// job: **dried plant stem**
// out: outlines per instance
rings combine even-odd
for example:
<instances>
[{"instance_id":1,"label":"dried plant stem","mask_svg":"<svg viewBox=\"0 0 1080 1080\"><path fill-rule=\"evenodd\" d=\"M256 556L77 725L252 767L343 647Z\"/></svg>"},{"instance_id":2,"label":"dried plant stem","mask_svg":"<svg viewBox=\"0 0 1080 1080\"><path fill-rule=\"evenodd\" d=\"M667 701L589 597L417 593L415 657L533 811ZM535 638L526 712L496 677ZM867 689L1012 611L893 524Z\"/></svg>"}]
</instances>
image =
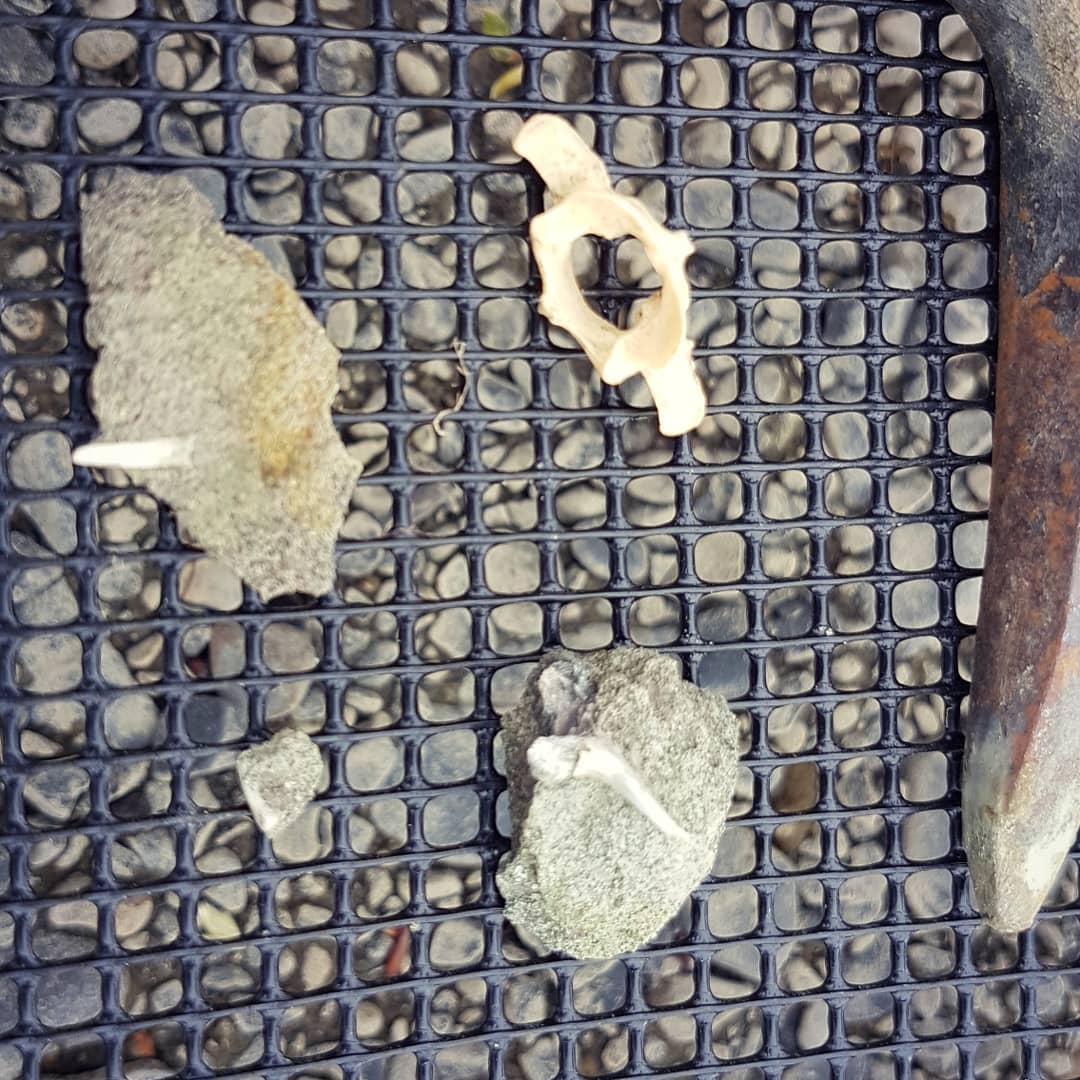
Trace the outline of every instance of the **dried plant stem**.
<instances>
[{"instance_id":1,"label":"dried plant stem","mask_svg":"<svg viewBox=\"0 0 1080 1080\"><path fill-rule=\"evenodd\" d=\"M445 433L441 423L445 418L461 411L467 397L469 386L469 373L464 362L465 344L456 337L451 343L457 362L457 369L464 379L453 406L443 409L436 413L432 420L432 426L437 436L441 438Z\"/></svg>"}]
</instances>

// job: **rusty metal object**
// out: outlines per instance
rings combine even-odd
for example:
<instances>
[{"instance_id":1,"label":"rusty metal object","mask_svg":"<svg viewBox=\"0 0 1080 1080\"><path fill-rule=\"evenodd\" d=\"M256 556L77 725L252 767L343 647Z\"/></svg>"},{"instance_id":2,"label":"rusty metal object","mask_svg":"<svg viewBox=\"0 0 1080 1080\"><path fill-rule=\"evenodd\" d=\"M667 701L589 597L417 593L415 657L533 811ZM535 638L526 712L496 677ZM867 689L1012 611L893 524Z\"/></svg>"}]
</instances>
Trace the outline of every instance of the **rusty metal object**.
<instances>
[{"instance_id":1,"label":"rusty metal object","mask_svg":"<svg viewBox=\"0 0 1080 1080\"><path fill-rule=\"evenodd\" d=\"M990 522L966 740L962 789L964 838L977 907L993 927L1011 932L1029 926L1053 885L1080 826L1080 578L1077 571L1080 518L1080 0L955 0L954 5L979 39L993 80L1002 136L1000 309Z\"/></svg>"}]
</instances>

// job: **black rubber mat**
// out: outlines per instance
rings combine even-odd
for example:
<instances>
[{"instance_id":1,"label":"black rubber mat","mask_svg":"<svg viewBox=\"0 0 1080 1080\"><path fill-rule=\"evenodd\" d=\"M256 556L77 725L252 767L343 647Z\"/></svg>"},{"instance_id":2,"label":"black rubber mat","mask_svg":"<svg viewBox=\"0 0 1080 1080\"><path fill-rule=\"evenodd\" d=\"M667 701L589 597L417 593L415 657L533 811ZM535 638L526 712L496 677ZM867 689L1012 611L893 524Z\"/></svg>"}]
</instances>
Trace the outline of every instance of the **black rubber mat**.
<instances>
[{"instance_id":1,"label":"black rubber mat","mask_svg":"<svg viewBox=\"0 0 1080 1080\"><path fill-rule=\"evenodd\" d=\"M674 1074L777 1080L1080 1076L1077 874L1070 862L1049 914L1020 938L987 933L970 907L958 828L958 728L970 666L989 483L995 243L995 131L987 76L963 24L941 2L466 0L0 0L0 509L4 796L0 931L0 1079L23 1077L514 1078ZM227 570L185 543L168 511L117 474L72 470L69 449L93 435L78 253L78 194L93 175L128 166L183 172L299 286L343 354L336 422L364 469L340 542L335 594L262 603ZM503 921L494 876L508 834L496 723L541 648L590 649L631 642L680 654L689 676L728 695L744 720L745 763L715 872L654 946L603 965L539 955ZM578 352L539 318L525 223L543 204L537 177L508 148L522 117L538 109L568 114L596 143L619 186L695 237L693 324L711 415L690 437L662 439L643 387L601 388ZM256 830L239 794L234 758L245 745L290 724L311 733L327 756L327 786L305 817L272 844ZM579 273L605 312L618 319L654 284L638 245L580 245Z\"/></svg>"}]
</instances>

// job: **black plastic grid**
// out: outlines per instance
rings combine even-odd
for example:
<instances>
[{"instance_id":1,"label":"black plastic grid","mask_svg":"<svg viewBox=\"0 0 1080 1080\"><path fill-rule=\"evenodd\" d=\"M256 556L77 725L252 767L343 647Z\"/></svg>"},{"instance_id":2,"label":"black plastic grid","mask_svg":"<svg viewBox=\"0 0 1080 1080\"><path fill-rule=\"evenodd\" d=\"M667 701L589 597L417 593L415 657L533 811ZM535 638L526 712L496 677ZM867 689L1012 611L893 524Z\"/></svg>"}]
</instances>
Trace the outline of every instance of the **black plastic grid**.
<instances>
[{"instance_id":1,"label":"black plastic grid","mask_svg":"<svg viewBox=\"0 0 1080 1080\"><path fill-rule=\"evenodd\" d=\"M184 0L0 0L0 335L4 671L5 906L0 920L0 1076L539 1077L667 1072L749 1078L1078 1076L1075 1018L1080 921L1059 911L1016 939L981 930L968 900L957 828L957 719L965 692L988 477L995 142L983 69L945 4L880 2L458 3ZM259 601L182 544L172 518L114 476L72 475L67 449L92 434L76 245L78 192L90 170L129 164L183 170L222 206L228 226L260 243L296 281L344 352L341 434L366 466L340 546L338 592L317 604ZM745 718L745 768L715 874L656 946L604 966L539 957L502 920L493 876L506 836L495 724L540 644L591 648L631 641L678 652L696 681L725 691ZM522 239L542 191L507 148L518 116L538 107L584 118L621 189L640 193L698 242L694 319L713 418L690 438L660 439L640 388L600 389L579 357L535 315L536 280ZM272 846L246 817L231 764L247 740L289 722L312 732L328 758L328 786L304 821ZM607 247L581 263L599 303L615 317L648 285L632 248ZM463 407L434 430L430 416L457 401L456 338L470 376ZM1054 903L1075 907L1076 869L1070 864Z\"/></svg>"}]
</instances>

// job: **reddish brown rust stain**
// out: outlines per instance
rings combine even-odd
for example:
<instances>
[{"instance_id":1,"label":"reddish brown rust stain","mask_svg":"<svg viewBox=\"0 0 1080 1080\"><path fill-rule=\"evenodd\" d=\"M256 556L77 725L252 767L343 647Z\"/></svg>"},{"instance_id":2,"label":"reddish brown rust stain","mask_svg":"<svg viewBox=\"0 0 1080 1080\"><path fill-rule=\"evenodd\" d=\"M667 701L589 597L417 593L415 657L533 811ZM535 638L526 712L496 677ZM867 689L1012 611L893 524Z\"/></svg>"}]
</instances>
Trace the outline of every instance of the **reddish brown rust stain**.
<instances>
[{"instance_id":1,"label":"reddish brown rust stain","mask_svg":"<svg viewBox=\"0 0 1080 1080\"><path fill-rule=\"evenodd\" d=\"M971 708L971 735L992 734L1005 727L1014 770L1021 766L1037 727L1059 695L1080 693L1080 658L1071 647L1062 648L1062 638L1070 621L1080 626L1080 588L1075 580L1080 507L1080 278L1050 271L1029 294L1019 295L1014 259L1001 280L999 354L993 455L995 466L990 525Z\"/></svg>"},{"instance_id":2,"label":"reddish brown rust stain","mask_svg":"<svg viewBox=\"0 0 1080 1080\"><path fill-rule=\"evenodd\" d=\"M385 972L388 977L396 977L406 972L409 967L411 940L411 932L407 926L391 927L388 932L394 942L385 963Z\"/></svg>"}]
</instances>

